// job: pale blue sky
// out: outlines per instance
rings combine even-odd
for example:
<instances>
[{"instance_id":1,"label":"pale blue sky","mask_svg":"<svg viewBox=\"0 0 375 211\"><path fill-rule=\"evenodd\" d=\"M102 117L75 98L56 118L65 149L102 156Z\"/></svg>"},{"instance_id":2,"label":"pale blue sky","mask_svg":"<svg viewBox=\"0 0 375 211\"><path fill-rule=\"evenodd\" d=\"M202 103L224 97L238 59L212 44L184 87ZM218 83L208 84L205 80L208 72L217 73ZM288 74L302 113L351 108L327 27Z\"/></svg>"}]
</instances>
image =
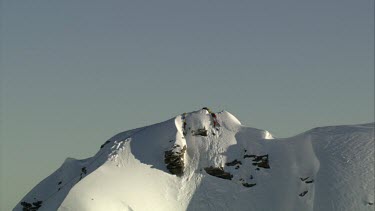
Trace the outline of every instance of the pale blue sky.
<instances>
[{"instance_id":1,"label":"pale blue sky","mask_svg":"<svg viewBox=\"0 0 375 211\"><path fill-rule=\"evenodd\" d=\"M48 1L36 0L30 1L2 0L0 13L1 68L1 128L0 132L1 146L1 193L0 210L10 210L32 187L60 166L66 157L84 158L93 155L104 141L118 132L163 121L181 113L207 106L216 111L225 109L237 116L245 125L268 130L278 137L292 136L317 126L374 122L374 4L373 0L259 1L134 1L109 0L105 1L87 0Z\"/></svg>"}]
</instances>

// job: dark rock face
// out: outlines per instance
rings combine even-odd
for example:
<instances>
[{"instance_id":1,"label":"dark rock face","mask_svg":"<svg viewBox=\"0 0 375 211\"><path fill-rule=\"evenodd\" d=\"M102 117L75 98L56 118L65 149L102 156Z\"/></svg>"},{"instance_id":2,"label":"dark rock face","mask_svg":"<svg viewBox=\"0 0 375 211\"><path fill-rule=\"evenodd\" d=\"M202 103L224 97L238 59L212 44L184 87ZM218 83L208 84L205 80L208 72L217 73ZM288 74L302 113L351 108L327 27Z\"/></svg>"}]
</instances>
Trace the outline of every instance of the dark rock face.
<instances>
[{"instance_id":1,"label":"dark rock face","mask_svg":"<svg viewBox=\"0 0 375 211\"><path fill-rule=\"evenodd\" d=\"M312 179L304 182L307 184L309 184L314 182L314 180Z\"/></svg>"},{"instance_id":2,"label":"dark rock face","mask_svg":"<svg viewBox=\"0 0 375 211\"><path fill-rule=\"evenodd\" d=\"M309 179L310 177L301 178L303 177L300 178L301 181L307 183L305 184L310 184L314 182L314 179Z\"/></svg>"},{"instance_id":3,"label":"dark rock face","mask_svg":"<svg viewBox=\"0 0 375 211\"><path fill-rule=\"evenodd\" d=\"M26 211L37 211L42 205L42 201L38 201L31 203L25 202L21 202L21 204L23 207L23 209L21 210Z\"/></svg>"},{"instance_id":4,"label":"dark rock face","mask_svg":"<svg viewBox=\"0 0 375 211\"><path fill-rule=\"evenodd\" d=\"M258 162L259 162L263 160L268 160L268 154L264 155L256 156L255 157L253 160L253 161Z\"/></svg>"},{"instance_id":5,"label":"dark rock face","mask_svg":"<svg viewBox=\"0 0 375 211\"><path fill-rule=\"evenodd\" d=\"M86 176L87 172L87 171L86 167L82 167L81 170L79 181L80 180L84 177L85 174Z\"/></svg>"},{"instance_id":6,"label":"dark rock face","mask_svg":"<svg viewBox=\"0 0 375 211\"><path fill-rule=\"evenodd\" d=\"M197 135L202 136L207 136L207 131L204 127L203 129L199 129L195 131L193 131L193 135L195 136L199 136Z\"/></svg>"},{"instance_id":7,"label":"dark rock face","mask_svg":"<svg viewBox=\"0 0 375 211\"><path fill-rule=\"evenodd\" d=\"M257 166L263 168L269 169L270 167L268 163L268 161L262 161L258 163L257 162Z\"/></svg>"},{"instance_id":8,"label":"dark rock face","mask_svg":"<svg viewBox=\"0 0 375 211\"><path fill-rule=\"evenodd\" d=\"M224 179L231 180L233 177L234 176L229 173L224 171L223 167L212 167L212 166L204 168L207 173L208 174L212 176L213 176Z\"/></svg>"},{"instance_id":9,"label":"dark rock face","mask_svg":"<svg viewBox=\"0 0 375 211\"><path fill-rule=\"evenodd\" d=\"M308 177L302 178L301 176L300 180L303 181L305 181L310 178Z\"/></svg>"},{"instance_id":10,"label":"dark rock face","mask_svg":"<svg viewBox=\"0 0 375 211\"><path fill-rule=\"evenodd\" d=\"M305 191L304 191L298 195L301 197L305 196L308 192L307 190Z\"/></svg>"},{"instance_id":11,"label":"dark rock face","mask_svg":"<svg viewBox=\"0 0 375 211\"><path fill-rule=\"evenodd\" d=\"M245 158L255 158L257 156L255 155L248 155L246 154L242 157Z\"/></svg>"},{"instance_id":12,"label":"dark rock face","mask_svg":"<svg viewBox=\"0 0 375 211\"><path fill-rule=\"evenodd\" d=\"M245 187L249 187L247 188L255 186L257 184L255 183L243 183L241 184Z\"/></svg>"},{"instance_id":13,"label":"dark rock face","mask_svg":"<svg viewBox=\"0 0 375 211\"><path fill-rule=\"evenodd\" d=\"M109 140L107 141L103 144L99 147L102 148L111 141L109 141Z\"/></svg>"},{"instance_id":14,"label":"dark rock face","mask_svg":"<svg viewBox=\"0 0 375 211\"><path fill-rule=\"evenodd\" d=\"M242 162L237 160L236 158L235 160L234 160L231 162L226 163L227 166L233 166L238 165L236 164L242 165Z\"/></svg>"},{"instance_id":15,"label":"dark rock face","mask_svg":"<svg viewBox=\"0 0 375 211\"><path fill-rule=\"evenodd\" d=\"M170 173L175 175L180 176L183 174L184 166L184 155L186 151L186 146L184 146L181 150L177 150L175 149L181 147L178 145L174 145L171 150L165 151L164 160L165 163L167 168L170 172Z\"/></svg>"},{"instance_id":16,"label":"dark rock face","mask_svg":"<svg viewBox=\"0 0 375 211\"><path fill-rule=\"evenodd\" d=\"M244 157L245 158L253 158L253 163L251 163L255 166L262 168L268 169L270 168L269 163L268 154L264 155L256 156L258 155L249 155L245 154Z\"/></svg>"}]
</instances>

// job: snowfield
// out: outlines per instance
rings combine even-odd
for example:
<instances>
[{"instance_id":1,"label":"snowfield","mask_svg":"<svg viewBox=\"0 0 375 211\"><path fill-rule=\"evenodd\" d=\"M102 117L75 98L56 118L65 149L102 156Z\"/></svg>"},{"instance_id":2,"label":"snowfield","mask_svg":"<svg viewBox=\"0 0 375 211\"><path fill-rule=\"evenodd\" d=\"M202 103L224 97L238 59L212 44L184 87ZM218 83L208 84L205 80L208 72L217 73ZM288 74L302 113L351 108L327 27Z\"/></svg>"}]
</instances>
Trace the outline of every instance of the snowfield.
<instances>
[{"instance_id":1,"label":"snowfield","mask_svg":"<svg viewBox=\"0 0 375 211\"><path fill-rule=\"evenodd\" d=\"M83 160L67 159L61 167L31 190L13 210L64 211L121 211L127 210L144 211L217 210L292 211L330 211L334 210L347 211L374 210L374 123L358 125L323 127L314 129L290 138L276 139L267 131L242 126L238 119L228 112L211 113L208 109L183 114L161 123L120 133L104 143L93 157Z\"/></svg>"}]
</instances>

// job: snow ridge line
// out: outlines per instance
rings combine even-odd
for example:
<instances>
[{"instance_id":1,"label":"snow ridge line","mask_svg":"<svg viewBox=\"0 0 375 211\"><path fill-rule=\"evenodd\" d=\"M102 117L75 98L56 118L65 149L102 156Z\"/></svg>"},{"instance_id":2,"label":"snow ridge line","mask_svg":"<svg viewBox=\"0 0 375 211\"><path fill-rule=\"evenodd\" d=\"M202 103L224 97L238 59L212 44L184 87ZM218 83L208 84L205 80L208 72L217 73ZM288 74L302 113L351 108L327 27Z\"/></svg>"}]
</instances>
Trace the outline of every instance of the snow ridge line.
<instances>
[{"instance_id":1,"label":"snow ridge line","mask_svg":"<svg viewBox=\"0 0 375 211\"><path fill-rule=\"evenodd\" d=\"M46 198L43 200L43 204L44 203L48 201L56 194L62 189L72 182L74 180L80 177L81 177L81 175L77 175L69 180L56 191L51 194ZM86 166L86 168L89 167L98 160L101 156L107 152L106 150L102 150L102 152L98 155L96 155L94 159ZM149 127L145 127L145 128L139 130L129 135L125 138L122 139L125 140L131 138L132 136L137 134L147 129ZM73 188L79 181L72 186ZM92 170L89 174L86 174L86 176L93 172Z\"/></svg>"}]
</instances>

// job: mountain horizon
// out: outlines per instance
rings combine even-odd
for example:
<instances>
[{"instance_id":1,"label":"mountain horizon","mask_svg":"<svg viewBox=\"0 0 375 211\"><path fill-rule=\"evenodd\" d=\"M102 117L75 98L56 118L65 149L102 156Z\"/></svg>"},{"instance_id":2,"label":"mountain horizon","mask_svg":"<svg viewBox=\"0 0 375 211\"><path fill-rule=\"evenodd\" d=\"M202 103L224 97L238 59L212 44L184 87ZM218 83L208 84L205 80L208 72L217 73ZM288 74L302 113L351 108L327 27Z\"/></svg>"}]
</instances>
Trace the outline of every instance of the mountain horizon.
<instances>
[{"instance_id":1,"label":"mountain horizon","mask_svg":"<svg viewBox=\"0 0 375 211\"><path fill-rule=\"evenodd\" d=\"M81 160L67 158L61 167L34 187L12 210L58 210L62 211L79 210L99 211L104 210L281 210L374 210L374 123L319 127L288 138L275 138L269 131L243 126L237 117L226 111L216 113L205 107L200 110L182 114L163 122L119 133L103 143L93 157Z\"/></svg>"}]
</instances>

